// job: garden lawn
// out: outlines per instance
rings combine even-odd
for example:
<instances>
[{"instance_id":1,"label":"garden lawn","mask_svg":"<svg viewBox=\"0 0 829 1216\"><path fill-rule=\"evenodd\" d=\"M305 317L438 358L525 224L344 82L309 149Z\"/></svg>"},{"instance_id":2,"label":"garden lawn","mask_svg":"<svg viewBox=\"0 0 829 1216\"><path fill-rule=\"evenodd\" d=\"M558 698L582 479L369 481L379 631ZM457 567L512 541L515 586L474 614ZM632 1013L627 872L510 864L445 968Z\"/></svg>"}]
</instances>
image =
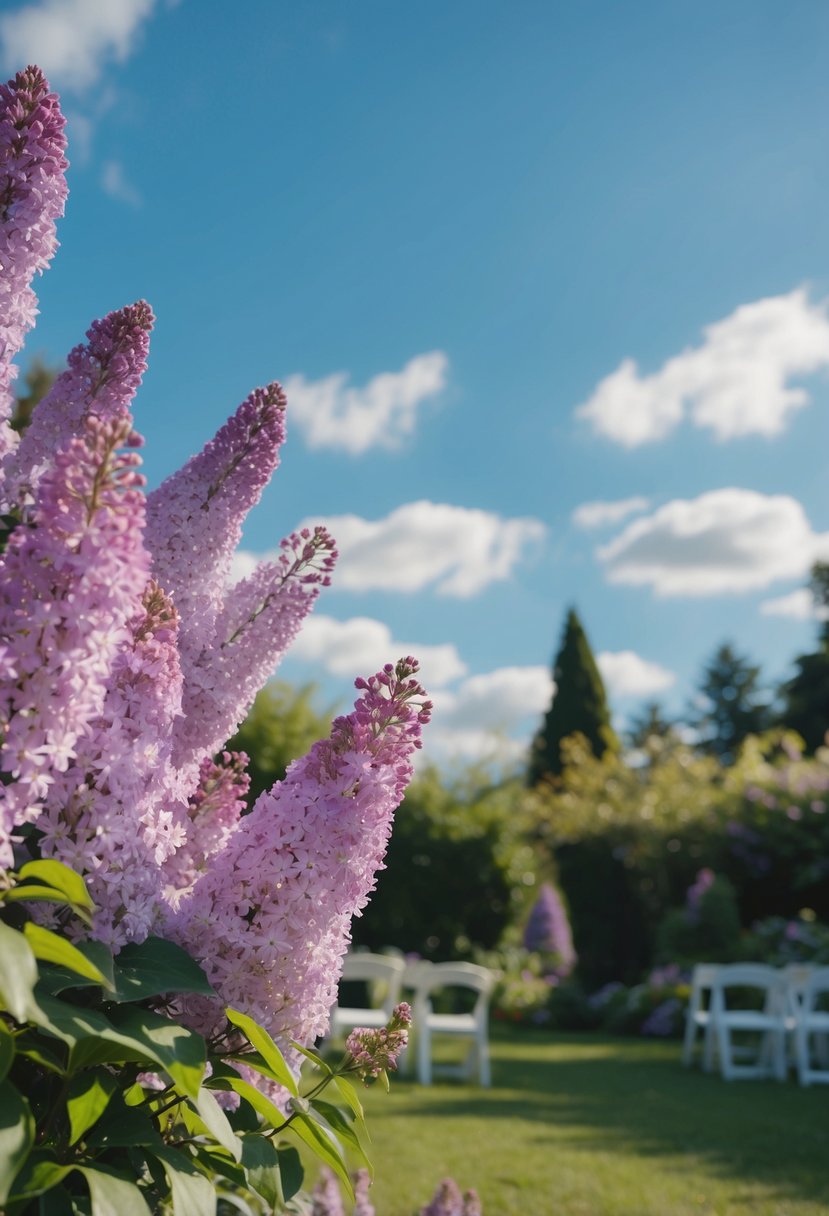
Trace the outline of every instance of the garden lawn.
<instances>
[{"instance_id":1,"label":"garden lawn","mask_svg":"<svg viewBox=\"0 0 829 1216\"><path fill-rule=\"evenodd\" d=\"M438 1179L450 1173L463 1188L474 1186L482 1197L485 1216L767 1216L825 1216L829 1209L829 1087L802 1090L793 1082L732 1082L681 1067L678 1044L495 1028L493 1040L493 1087L488 1091L443 1079L426 1089L394 1076L390 1095L377 1086L364 1093L377 1177L372 1193L378 1216L411 1216L430 1198Z\"/></svg>"}]
</instances>

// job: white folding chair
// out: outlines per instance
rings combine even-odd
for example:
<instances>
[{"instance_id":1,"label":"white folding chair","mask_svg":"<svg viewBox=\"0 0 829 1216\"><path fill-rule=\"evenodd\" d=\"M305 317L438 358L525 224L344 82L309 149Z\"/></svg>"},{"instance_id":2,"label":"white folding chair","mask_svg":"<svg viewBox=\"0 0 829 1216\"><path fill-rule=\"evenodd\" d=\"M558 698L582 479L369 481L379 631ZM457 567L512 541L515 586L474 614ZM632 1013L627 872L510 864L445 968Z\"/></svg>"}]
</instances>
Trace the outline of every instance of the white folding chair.
<instances>
[{"instance_id":1,"label":"white folding chair","mask_svg":"<svg viewBox=\"0 0 829 1216\"><path fill-rule=\"evenodd\" d=\"M698 964L693 969L689 1002L686 1014L686 1021L682 1055L682 1061L685 1066L690 1066L693 1061L698 1031L703 1033L703 1067L706 1072L711 1071L713 1064L713 1024L710 1014L711 993L719 966L712 964Z\"/></svg>"},{"instance_id":2,"label":"white folding chair","mask_svg":"<svg viewBox=\"0 0 829 1216\"><path fill-rule=\"evenodd\" d=\"M349 953L344 957L341 983L362 982L367 984L371 1002L369 1006L355 1007L336 1005L332 1008L327 1038L333 1038L348 1033L357 1026L375 1029L385 1026L398 1002L406 963L402 957L364 952Z\"/></svg>"},{"instance_id":3,"label":"white folding chair","mask_svg":"<svg viewBox=\"0 0 829 1216\"><path fill-rule=\"evenodd\" d=\"M433 1036L437 1034L465 1038L471 1041L467 1064L459 1070L445 1065L441 1071L471 1075L476 1071L480 1085L488 1087L491 1083L488 1043L488 1005L496 976L486 968L466 963L438 963L414 972L415 992L413 1013L417 1063L417 1080L424 1085L431 1084L433 1071L432 1054ZM466 1013L438 1013L433 1010L432 994L444 989L468 989L478 994L472 1010Z\"/></svg>"},{"instance_id":4,"label":"white folding chair","mask_svg":"<svg viewBox=\"0 0 829 1216\"><path fill-rule=\"evenodd\" d=\"M785 982L782 972L763 964L732 964L719 967L712 986L710 1013L719 1060L721 1074L725 1080L748 1078L772 1077L782 1081L786 1075L785 1050L786 1019L785 1004ZM737 1054L733 1038L734 1033L759 1037L759 1044L750 1062L737 1064L735 1058ZM741 1007L730 994L733 989L754 991L762 998L762 1008Z\"/></svg>"},{"instance_id":5,"label":"white folding chair","mask_svg":"<svg viewBox=\"0 0 829 1216\"><path fill-rule=\"evenodd\" d=\"M794 1027L795 1057L798 1079L801 1086L807 1086L814 1083L829 1083L829 1064L826 1053L826 1039L829 1034L829 1010L823 998L829 998L829 967L815 967L806 982L794 1013ZM813 1066L811 1044L813 1036L817 1039L818 1058L817 1067Z\"/></svg>"}]
</instances>

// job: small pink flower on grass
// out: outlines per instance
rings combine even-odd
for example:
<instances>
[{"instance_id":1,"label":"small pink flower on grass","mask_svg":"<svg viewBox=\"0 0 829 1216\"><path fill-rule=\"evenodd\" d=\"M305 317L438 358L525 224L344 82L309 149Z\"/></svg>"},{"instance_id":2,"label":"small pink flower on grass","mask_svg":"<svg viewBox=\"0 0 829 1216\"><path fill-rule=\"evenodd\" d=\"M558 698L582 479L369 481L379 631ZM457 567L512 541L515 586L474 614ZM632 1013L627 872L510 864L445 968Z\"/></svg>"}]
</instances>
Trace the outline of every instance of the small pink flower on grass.
<instances>
[{"instance_id":1,"label":"small pink flower on grass","mask_svg":"<svg viewBox=\"0 0 829 1216\"><path fill-rule=\"evenodd\" d=\"M366 1081L377 1078L383 1071L396 1070L399 1056L408 1044L408 1034L412 1019L411 1009L408 1004L402 1003L396 1006L386 1027L379 1029L357 1028L351 1032L346 1041L346 1050L352 1058L352 1068Z\"/></svg>"}]
</instances>

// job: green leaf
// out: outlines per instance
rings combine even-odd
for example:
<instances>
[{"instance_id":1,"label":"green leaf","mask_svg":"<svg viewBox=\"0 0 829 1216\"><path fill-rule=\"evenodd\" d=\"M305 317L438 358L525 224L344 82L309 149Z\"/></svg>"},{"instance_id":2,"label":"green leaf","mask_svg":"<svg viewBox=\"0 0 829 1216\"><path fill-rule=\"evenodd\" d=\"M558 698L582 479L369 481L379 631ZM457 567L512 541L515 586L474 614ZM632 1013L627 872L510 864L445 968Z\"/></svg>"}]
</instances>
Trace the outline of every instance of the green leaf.
<instances>
[{"instance_id":1,"label":"green leaf","mask_svg":"<svg viewBox=\"0 0 829 1216\"><path fill-rule=\"evenodd\" d=\"M139 944L129 943L118 954L115 966L116 1002L136 1002L159 994L188 992L211 996L216 995L203 970L184 949L173 943L160 938L151 937Z\"/></svg>"},{"instance_id":2,"label":"green leaf","mask_svg":"<svg viewBox=\"0 0 829 1216\"><path fill-rule=\"evenodd\" d=\"M0 921L0 1004L19 1022L26 1021L33 1003L33 991L37 978L37 965L34 955L23 934Z\"/></svg>"},{"instance_id":3,"label":"green leaf","mask_svg":"<svg viewBox=\"0 0 829 1216\"><path fill-rule=\"evenodd\" d=\"M80 988L100 984L99 980L92 980L64 967L49 964L41 968L39 983L42 989L50 994L57 994L68 988ZM76 943L76 949L104 976L107 992L114 991L113 959L112 952L101 942L90 940Z\"/></svg>"},{"instance_id":4,"label":"green leaf","mask_svg":"<svg viewBox=\"0 0 829 1216\"><path fill-rule=\"evenodd\" d=\"M295 1079L284 1058L281 1051L270 1035L251 1018L240 1012L229 1007L226 1011L228 1019L244 1033L251 1044L261 1055L272 1072L274 1078L294 1096L299 1095Z\"/></svg>"},{"instance_id":5,"label":"green leaf","mask_svg":"<svg viewBox=\"0 0 829 1216\"><path fill-rule=\"evenodd\" d=\"M163 1147L163 1141L152 1119L149 1106L135 1107L124 1104L123 1094L118 1094L111 1101L104 1115L97 1123L86 1138L87 1147L91 1149L101 1149L140 1146L154 1149Z\"/></svg>"},{"instance_id":6,"label":"green leaf","mask_svg":"<svg viewBox=\"0 0 829 1216\"><path fill-rule=\"evenodd\" d=\"M93 911L95 906L87 890L84 880L67 866L55 860L44 859L29 862L22 867L18 874L19 880L36 879L62 893L66 902Z\"/></svg>"},{"instance_id":7,"label":"green leaf","mask_svg":"<svg viewBox=\"0 0 829 1216\"><path fill-rule=\"evenodd\" d=\"M366 1140L370 1142L370 1138L365 1120L365 1116L363 1107L353 1083L343 1076L336 1076L333 1082L336 1090L353 1112L364 1133Z\"/></svg>"},{"instance_id":8,"label":"green leaf","mask_svg":"<svg viewBox=\"0 0 829 1216\"><path fill-rule=\"evenodd\" d=\"M62 1076L66 1075L66 1068L65 1064L66 1052L63 1046L53 1045L51 1040L39 1035L33 1030L29 1030L15 1037L15 1044L17 1054L31 1060L42 1068Z\"/></svg>"},{"instance_id":9,"label":"green leaf","mask_svg":"<svg viewBox=\"0 0 829 1216\"><path fill-rule=\"evenodd\" d=\"M15 1178L33 1146L35 1133L35 1121L27 1101L10 1082L6 1081L0 1085L0 1204L4 1204L9 1195Z\"/></svg>"},{"instance_id":10,"label":"green leaf","mask_svg":"<svg viewBox=\"0 0 829 1216\"><path fill-rule=\"evenodd\" d=\"M66 905L67 901L65 896L53 887L33 883L19 885L5 892L3 898L6 903L33 902L51 902ZM72 904L72 909L87 925L91 925L91 919L85 908Z\"/></svg>"},{"instance_id":11,"label":"green leaf","mask_svg":"<svg viewBox=\"0 0 829 1216\"><path fill-rule=\"evenodd\" d=\"M204 1070L206 1051L204 1040L193 1032L153 1012L129 1007L112 1009L109 1019L97 1011L73 1006L57 998L38 994L38 1003L31 1015L33 1021L70 1047L69 1068L71 1072L103 1063L137 1062L160 1068L189 1096L196 1097Z\"/></svg>"},{"instance_id":12,"label":"green leaf","mask_svg":"<svg viewBox=\"0 0 829 1216\"><path fill-rule=\"evenodd\" d=\"M70 1144L75 1144L84 1134L103 1114L118 1087L118 1080L114 1075L102 1068L77 1074L70 1082L67 1099L67 1109L70 1125Z\"/></svg>"},{"instance_id":13,"label":"green leaf","mask_svg":"<svg viewBox=\"0 0 829 1216\"><path fill-rule=\"evenodd\" d=\"M0 1020L0 1083L4 1080L8 1073L15 1055L15 1037L9 1030L4 1021Z\"/></svg>"},{"instance_id":14,"label":"green leaf","mask_svg":"<svg viewBox=\"0 0 829 1216\"><path fill-rule=\"evenodd\" d=\"M202 1086L199 1090L193 1104L209 1133L217 1143L221 1145L229 1152L236 1162L241 1161L242 1155L241 1142L234 1132L225 1113L221 1108L212 1093Z\"/></svg>"},{"instance_id":15,"label":"green leaf","mask_svg":"<svg viewBox=\"0 0 829 1216\"><path fill-rule=\"evenodd\" d=\"M279 1128L286 1122L286 1115L262 1093L252 1085L236 1075L228 1075L220 1077L210 1077L205 1084L212 1089L231 1089L248 1102L267 1122L270 1127Z\"/></svg>"},{"instance_id":16,"label":"green leaf","mask_svg":"<svg viewBox=\"0 0 829 1216\"><path fill-rule=\"evenodd\" d=\"M44 1150L37 1150L29 1156L25 1165L14 1180L13 1192L10 1198L12 1203L37 1197L61 1182L72 1169L58 1163L52 1154Z\"/></svg>"},{"instance_id":17,"label":"green leaf","mask_svg":"<svg viewBox=\"0 0 829 1216\"><path fill-rule=\"evenodd\" d=\"M113 987L103 972L76 947L63 937L33 922L29 922L24 926L23 933L36 958L44 962L54 964L106 988Z\"/></svg>"},{"instance_id":18,"label":"green leaf","mask_svg":"<svg viewBox=\"0 0 829 1216\"><path fill-rule=\"evenodd\" d=\"M249 1186L245 1169L230 1158L224 1150L216 1147L211 1148L203 1144L195 1144L193 1148L195 1159L203 1172L209 1176L217 1174L233 1183L236 1190L249 1191Z\"/></svg>"},{"instance_id":19,"label":"green leaf","mask_svg":"<svg viewBox=\"0 0 829 1216\"><path fill-rule=\"evenodd\" d=\"M315 1067L327 1076L334 1076L333 1070L326 1061L313 1051L308 1049L295 1041L291 1040L291 1046L306 1058L313 1063Z\"/></svg>"},{"instance_id":20,"label":"green leaf","mask_svg":"<svg viewBox=\"0 0 829 1216\"><path fill-rule=\"evenodd\" d=\"M355 1116L350 1110L345 1111L331 1103L320 1099L311 1099L311 1106L325 1121L338 1138L350 1146L368 1170L373 1181L374 1175L373 1167L366 1154L364 1147L357 1130Z\"/></svg>"},{"instance_id":21,"label":"green leaf","mask_svg":"<svg viewBox=\"0 0 829 1216\"><path fill-rule=\"evenodd\" d=\"M150 1211L137 1185L103 1166L93 1167L77 1167L86 1179L89 1189L92 1207L92 1216L150 1216Z\"/></svg>"},{"instance_id":22,"label":"green leaf","mask_svg":"<svg viewBox=\"0 0 829 1216\"><path fill-rule=\"evenodd\" d=\"M166 1148L154 1154L163 1166L172 1193L172 1205L174 1216L209 1216L216 1213L216 1193L210 1181L200 1173L181 1153Z\"/></svg>"},{"instance_id":23,"label":"green leaf","mask_svg":"<svg viewBox=\"0 0 829 1216\"><path fill-rule=\"evenodd\" d=\"M169 1019L149 1011L128 1007L111 1010L110 1018L118 1031L133 1038L153 1052L153 1057L181 1090L190 1097L197 1097L204 1073L206 1061L206 1044L201 1036Z\"/></svg>"},{"instance_id":24,"label":"green leaf","mask_svg":"<svg viewBox=\"0 0 829 1216\"><path fill-rule=\"evenodd\" d=\"M242 1163L246 1171L249 1186L265 1200L273 1210L279 1211L287 1200L283 1192L278 1150L271 1140L261 1135L249 1134L243 1138Z\"/></svg>"},{"instance_id":25,"label":"green leaf","mask_svg":"<svg viewBox=\"0 0 829 1216\"><path fill-rule=\"evenodd\" d=\"M291 1146L279 1146L278 1152L281 1182L285 1202L289 1202L302 1186L304 1179L304 1172L299 1154L296 1149Z\"/></svg>"},{"instance_id":26,"label":"green leaf","mask_svg":"<svg viewBox=\"0 0 829 1216\"><path fill-rule=\"evenodd\" d=\"M349 1198L354 1199L353 1185L344 1158L341 1146L334 1136L307 1114L298 1112L287 1127L313 1151L316 1156L332 1169L344 1187Z\"/></svg>"}]
</instances>

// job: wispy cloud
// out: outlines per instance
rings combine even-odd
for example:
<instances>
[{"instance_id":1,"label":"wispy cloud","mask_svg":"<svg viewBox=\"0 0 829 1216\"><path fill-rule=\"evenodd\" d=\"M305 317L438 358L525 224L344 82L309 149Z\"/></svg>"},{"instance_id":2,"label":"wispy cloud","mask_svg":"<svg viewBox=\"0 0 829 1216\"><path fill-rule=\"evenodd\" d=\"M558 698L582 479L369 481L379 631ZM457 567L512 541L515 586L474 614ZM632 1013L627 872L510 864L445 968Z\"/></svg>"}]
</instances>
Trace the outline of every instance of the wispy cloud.
<instances>
[{"instance_id":1,"label":"wispy cloud","mask_svg":"<svg viewBox=\"0 0 829 1216\"><path fill-rule=\"evenodd\" d=\"M814 533L801 504L788 495L766 495L747 489L727 488L703 494L694 500L672 500L647 517L630 522L620 535L596 551L611 583L650 586L660 596L702 596L762 589L777 580L803 576L818 557L829 554L829 534Z\"/></svg>"},{"instance_id":2,"label":"wispy cloud","mask_svg":"<svg viewBox=\"0 0 829 1216\"><path fill-rule=\"evenodd\" d=\"M595 432L630 448L667 437L687 415L695 426L711 430L719 441L754 434L773 436L783 431L793 413L810 402L804 388L790 386L790 381L829 367L829 317L825 301L812 305L803 287L786 295L762 299L737 308L730 316L705 328L703 343L671 358L653 375L642 375L635 360L626 358L614 372L601 381L588 401L577 408L576 415L590 423Z\"/></svg>"},{"instance_id":3,"label":"wispy cloud","mask_svg":"<svg viewBox=\"0 0 829 1216\"><path fill-rule=\"evenodd\" d=\"M307 381L303 375L290 376L285 383L291 420L296 423L312 449L331 448L359 455L373 448L396 449L413 433L419 412L423 404L443 390L446 384L449 363L446 355L439 350L413 357L399 372L386 372L376 375L361 388L348 387L348 372L339 372L318 381Z\"/></svg>"},{"instance_id":4,"label":"wispy cloud","mask_svg":"<svg viewBox=\"0 0 829 1216\"><path fill-rule=\"evenodd\" d=\"M100 183L104 192L114 199L136 208L141 206L143 201L139 192L127 179L122 165L119 161L111 160L104 163L101 170Z\"/></svg>"},{"instance_id":5,"label":"wispy cloud","mask_svg":"<svg viewBox=\"0 0 829 1216\"><path fill-rule=\"evenodd\" d=\"M384 518L372 521L355 515L303 520L299 528L324 522L335 537L339 556L334 577L335 590L361 591L376 590L414 592L430 588L443 595L466 599L484 590L489 584L511 578L515 567L546 534L545 526L536 518L504 518L491 512L422 500L399 507ZM277 552L255 553L241 548L234 556L230 578L233 583L250 574L261 560L276 560Z\"/></svg>"},{"instance_id":6,"label":"wispy cloud","mask_svg":"<svg viewBox=\"0 0 829 1216\"><path fill-rule=\"evenodd\" d=\"M760 611L762 615L777 616L800 620L824 620L829 619L829 611L817 605L813 596L807 588L799 588L783 596L764 601L760 605Z\"/></svg>"},{"instance_id":7,"label":"wispy cloud","mask_svg":"<svg viewBox=\"0 0 829 1216\"><path fill-rule=\"evenodd\" d=\"M649 508L650 502L648 498L636 496L622 500L612 501L592 501L581 504L573 512L571 517L575 526L581 529L588 530L616 524L633 514L641 513Z\"/></svg>"},{"instance_id":8,"label":"wispy cloud","mask_svg":"<svg viewBox=\"0 0 829 1216\"><path fill-rule=\"evenodd\" d=\"M124 62L136 46L143 24L153 11L155 0L40 0L19 7L0 16L0 41L5 69L10 72L28 63L36 63L44 69L52 84L81 93L96 84L107 62Z\"/></svg>"},{"instance_id":9,"label":"wispy cloud","mask_svg":"<svg viewBox=\"0 0 829 1216\"><path fill-rule=\"evenodd\" d=\"M611 697L638 697L652 695L666 690L674 685L676 681L675 673L657 663L644 659L630 649L619 652L602 652L596 655L596 661Z\"/></svg>"},{"instance_id":10,"label":"wispy cloud","mask_svg":"<svg viewBox=\"0 0 829 1216\"><path fill-rule=\"evenodd\" d=\"M539 520L531 518L505 518L488 511L422 500L403 505L377 521L354 515L333 516L324 521L336 538L339 555L335 577L337 590L365 591L374 590L413 592L429 588L445 596L467 598L477 594L494 582L508 580L530 546L542 540L546 530ZM304 521L302 526L311 526L311 521Z\"/></svg>"},{"instance_id":11,"label":"wispy cloud","mask_svg":"<svg viewBox=\"0 0 829 1216\"><path fill-rule=\"evenodd\" d=\"M341 622L329 616L315 614L308 619L290 651L291 657L320 664L326 671L340 676L369 675L388 662L393 662L403 655L412 654L419 660L423 685L431 691L466 674L467 668L453 644L404 643L394 640L387 624L373 618L355 617Z\"/></svg>"},{"instance_id":12,"label":"wispy cloud","mask_svg":"<svg viewBox=\"0 0 829 1216\"><path fill-rule=\"evenodd\" d=\"M467 678L455 691L441 690L434 696L435 712L426 741L427 759L431 751L445 758L453 757L469 760L481 759L514 762L527 752L529 733L552 700L554 686L549 668L540 666L505 667ZM516 739L510 736L523 726L528 738Z\"/></svg>"}]
</instances>

